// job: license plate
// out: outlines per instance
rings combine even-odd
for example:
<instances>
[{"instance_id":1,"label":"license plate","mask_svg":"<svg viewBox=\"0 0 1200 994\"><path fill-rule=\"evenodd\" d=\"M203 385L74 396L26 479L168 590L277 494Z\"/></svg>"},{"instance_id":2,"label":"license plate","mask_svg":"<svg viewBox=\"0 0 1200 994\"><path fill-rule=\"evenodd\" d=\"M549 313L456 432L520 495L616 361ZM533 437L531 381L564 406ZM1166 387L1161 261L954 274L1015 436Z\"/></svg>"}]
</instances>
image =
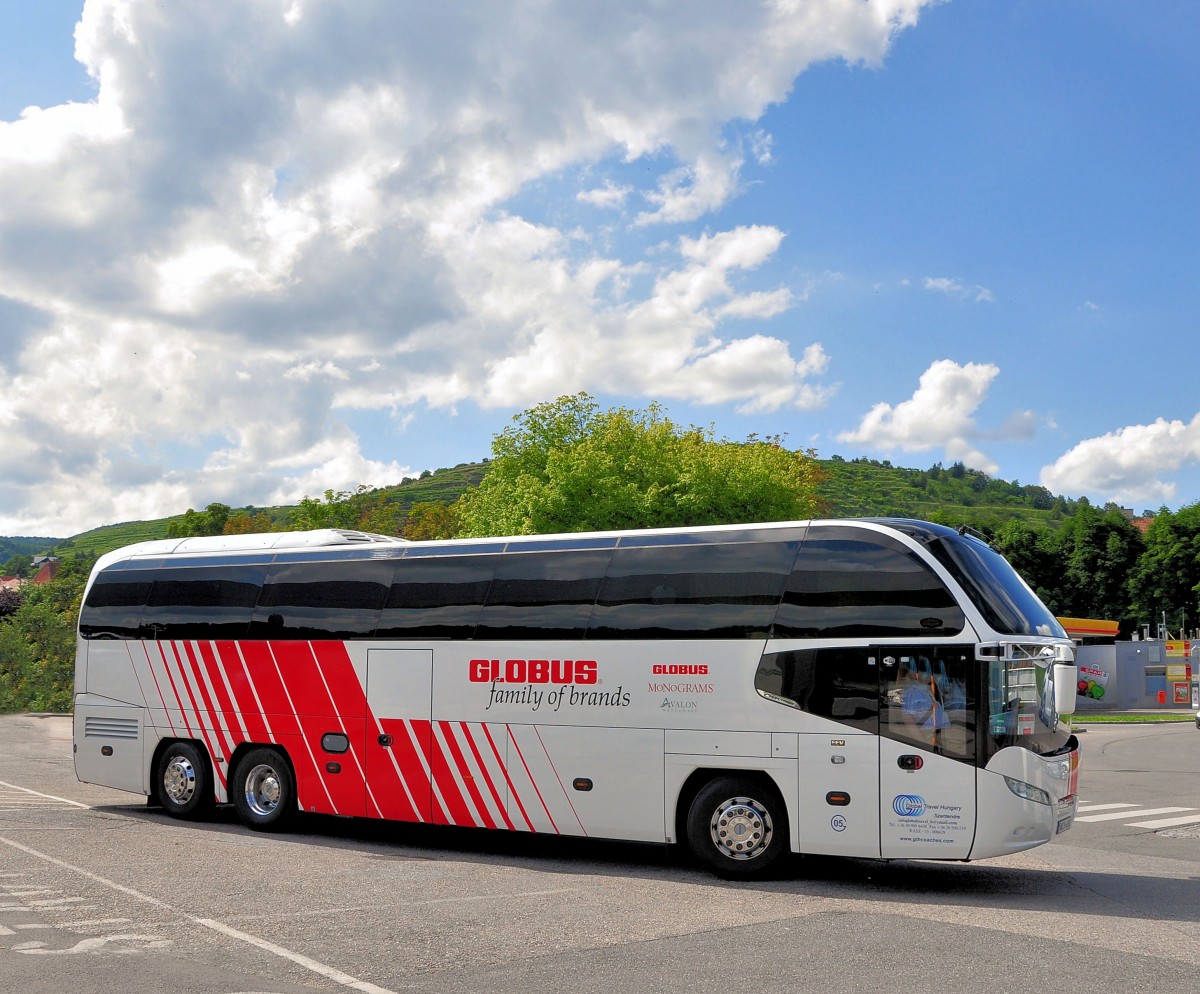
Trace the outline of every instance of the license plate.
<instances>
[{"instance_id":1,"label":"license plate","mask_svg":"<svg viewBox=\"0 0 1200 994\"><path fill-rule=\"evenodd\" d=\"M1072 825L1074 816L1072 815L1058 821L1056 829L1056 834L1060 834L1068 830Z\"/></svg>"}]
</instances>

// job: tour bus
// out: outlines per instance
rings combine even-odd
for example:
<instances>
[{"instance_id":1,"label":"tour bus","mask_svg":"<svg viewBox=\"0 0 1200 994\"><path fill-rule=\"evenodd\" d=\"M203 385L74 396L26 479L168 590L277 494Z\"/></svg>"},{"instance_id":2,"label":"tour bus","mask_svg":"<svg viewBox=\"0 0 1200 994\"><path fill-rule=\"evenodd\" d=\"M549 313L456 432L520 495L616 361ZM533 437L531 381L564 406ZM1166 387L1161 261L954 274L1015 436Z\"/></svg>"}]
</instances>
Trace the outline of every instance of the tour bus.
<instances>
[{"instance_id":1,"label":"tour bus","mask_svg":"<svg viewBox=\"0 0 1200 994\"><path fill-rule=\"evenodd\" d=\"M1075 815L1080 747L1069 726L1076 685L1073 642L1002 556L968 531L913 520L880 518L412 542L339 530L163 540L134 545L100 557L86 588L79 625L73 740L78 779L146 795L176 818L199 818L224 802L253 830L280 829L304 813L686 845L698 862L725 877L761 875L786 852L864 857L972 860L1025 850L1068 830Z\"/></svg>"}]
</instances>

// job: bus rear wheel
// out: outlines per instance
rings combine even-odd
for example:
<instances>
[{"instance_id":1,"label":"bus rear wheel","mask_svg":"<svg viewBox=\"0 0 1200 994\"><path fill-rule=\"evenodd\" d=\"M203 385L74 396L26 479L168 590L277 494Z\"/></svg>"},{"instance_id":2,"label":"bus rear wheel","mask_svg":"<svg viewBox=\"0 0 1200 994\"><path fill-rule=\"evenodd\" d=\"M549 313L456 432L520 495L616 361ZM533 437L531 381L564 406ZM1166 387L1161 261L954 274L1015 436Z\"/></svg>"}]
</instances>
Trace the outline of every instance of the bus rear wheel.
<instances>
[{"instance_id":1,"label":"bus rear wheel","mask_svg":"<svg viewBox=\"0 0 1200 994\"><path fill-rule=\"evenodd\" d=\"M699 863L723 878L732 879L761 877L772 869L787 849L789 836L784 805L777 791L763 781L748 777L718 777L703 787L692 802L687 819L687 835L691 852Z\"/></svg>"},{"instance_id":2,"label":"bus rear wheel","mask_svg":"<svg viewBox=\"0 0 1200 994\"><path fill-rule=\"evenodd\" d=\"M160 755L155 774L155 788L158 799L167 813L173 817L183 819L197 819L205 816L214 806L214 795L210 768L206 757L198 747L188 742L173 742L168 745Z\"/></svg>"},{"instance_id":3,"label":"bus rear wheel","mask_svg":"<svg viewBox=\"0 0 1200 994\"><path fill-rule=\"evenodd\" d=\"M242 822L252 829L264 831L279 831L290 821L296 810L297 801L294 777L286 759L278 750L263 747L250 750L240 759L229 784L230 797Z\"/></svg>"}]
</instances>

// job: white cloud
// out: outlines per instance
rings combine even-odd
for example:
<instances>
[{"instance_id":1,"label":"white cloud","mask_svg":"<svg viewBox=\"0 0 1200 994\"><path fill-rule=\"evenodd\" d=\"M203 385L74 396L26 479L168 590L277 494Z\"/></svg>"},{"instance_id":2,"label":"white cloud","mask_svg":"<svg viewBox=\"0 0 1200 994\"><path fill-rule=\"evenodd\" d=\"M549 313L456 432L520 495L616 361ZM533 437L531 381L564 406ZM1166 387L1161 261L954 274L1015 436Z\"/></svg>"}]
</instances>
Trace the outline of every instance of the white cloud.
<instances>
[{"instance_id":1,"label":"white cloud","mask_svg":"<svg viewBox=\"0 0 1200 994\"><path fill-rule=\"evenodd\" d=\"M894 406L882 402L874 405L855 430L840 433L837 440L885 451L922 452L941 448L949 461L958 461L993 475L998 470L997 464L974 446L981 434L974 419L974 415L1000 371L996 365L971 363L960 365L950 360L935 361L921 376L918 388L910 399Z\"/></svg>"},{"instance_id":2,"label":"white cloud","mask_svg":"<svg viewBox=\"0 0 1200 994\"><path fill-rule=\"evenodd\" d=\"M1200 413L1189 422L1159 419L1149 425L1130 425L1104 435L1083 440L1041 471L1041 484L1057 493L1101 495L1103 500L1125 504L1170 502L1176 495L1176 484L1164 478L1187 464L1200 462Z\"/></svg>"},{"instance_id":3,"label":"white cloud","mask_svg":"<svg viewBox=\"0 0 1200 994\"><path fill-rule=\"evenodd\" d=\"M823 403L824 351L742 323L770 321L799 299L787 286L750 284L784 235L765 224L726 231L664 230L672 251L649 260L638 247L646 229L708 220L738 192L745 161L769 161L771 140L755 123L809 65L829 58L875 66L930 0L764 0L760 3L634 4L622 8L519 0L501 13L490 5L411 5L382 0L286 0L163 7L152 0L86 0L75 51L98 87L95 101L27 110L0 126L0 296L30 314L7 332L0 372L0 420L20 443L4 443L0 533L65 532L129 516L152 517L218 500L237 505L402 475L398 461L370 459L348 420L355 409L383 409L405 424L422 405L524 405L576 388L728 402L753 410ZM554 218L581 203L616 210L635 202L645 208L616 233L593 238ZM533 218L522 215L520 194L541 181L569 184L571 175L589 178Z\"/></svg>"},{"instance_id":4,"label":"white cloud","mask_svg":"<svg viewBox=\"0 0 1200 994\"><path fill-rule=\"evenodd\" d=\"M964 299L969 299L977 303L990 303L995 301L995 297L992 291L985 287L978 285L969 286L956 279L944 277L927 277L922 284L926 290Z\"/></svg>"},{"instance_id":5,"label":"white cloud","mask_svg":"<svg viewBox=\"0 0 1200 994\"><path fill-rule=\"evenodd\" d=\"M600 187L582 191L576 194L576 200L603 209L621 209L634 188L627 185L618 185L607 179L604 184Z\"/></svg>"}]
</instances>

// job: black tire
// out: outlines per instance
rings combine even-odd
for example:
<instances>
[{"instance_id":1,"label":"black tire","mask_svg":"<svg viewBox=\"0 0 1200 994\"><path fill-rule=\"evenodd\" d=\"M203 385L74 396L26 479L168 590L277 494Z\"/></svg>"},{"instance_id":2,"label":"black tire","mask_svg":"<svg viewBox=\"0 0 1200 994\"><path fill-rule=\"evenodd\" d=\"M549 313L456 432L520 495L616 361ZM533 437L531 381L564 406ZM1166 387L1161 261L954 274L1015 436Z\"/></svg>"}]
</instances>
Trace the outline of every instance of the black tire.
<instances>
[{"instance_id":1,"label":"black tire","mask_svg":"<svg viewBox=\"0 0 1200 994\"><path fill-rule=\"evenodd\" d=\"M172 742L161 753L155 771L155 795L169 816L181 819L195 820L207 816L215 804L211 766L203 750L189 742Z\"/></svg>"},{"instance_id":2,"label":"black tire","mask_svg":"<svg viewBox=\"0 0 1200 994\"><path fill-rule=\"evenodd\" d=\"M687 836L691 852L699 864L725 879L744 879L762 877L770 871L789 848L789 834L785 806L776 789L765 781L748 777L724 776L711 781L700 790L690 806L687 822Z\"/></svg>"},{"instance_id":3,"label":"black tire","mask_svg":"<svg viewBox=\"0 0 1200 994\"><path fill-rule=\"evenodd\" d=\"M286 757L275 748L259 747L250 750L240 759L228 786L229 795L242 822L252 829L263 831L280 831L291 821L297 810L297 799L294 776Z\"/></svg>"}]
</instances>

